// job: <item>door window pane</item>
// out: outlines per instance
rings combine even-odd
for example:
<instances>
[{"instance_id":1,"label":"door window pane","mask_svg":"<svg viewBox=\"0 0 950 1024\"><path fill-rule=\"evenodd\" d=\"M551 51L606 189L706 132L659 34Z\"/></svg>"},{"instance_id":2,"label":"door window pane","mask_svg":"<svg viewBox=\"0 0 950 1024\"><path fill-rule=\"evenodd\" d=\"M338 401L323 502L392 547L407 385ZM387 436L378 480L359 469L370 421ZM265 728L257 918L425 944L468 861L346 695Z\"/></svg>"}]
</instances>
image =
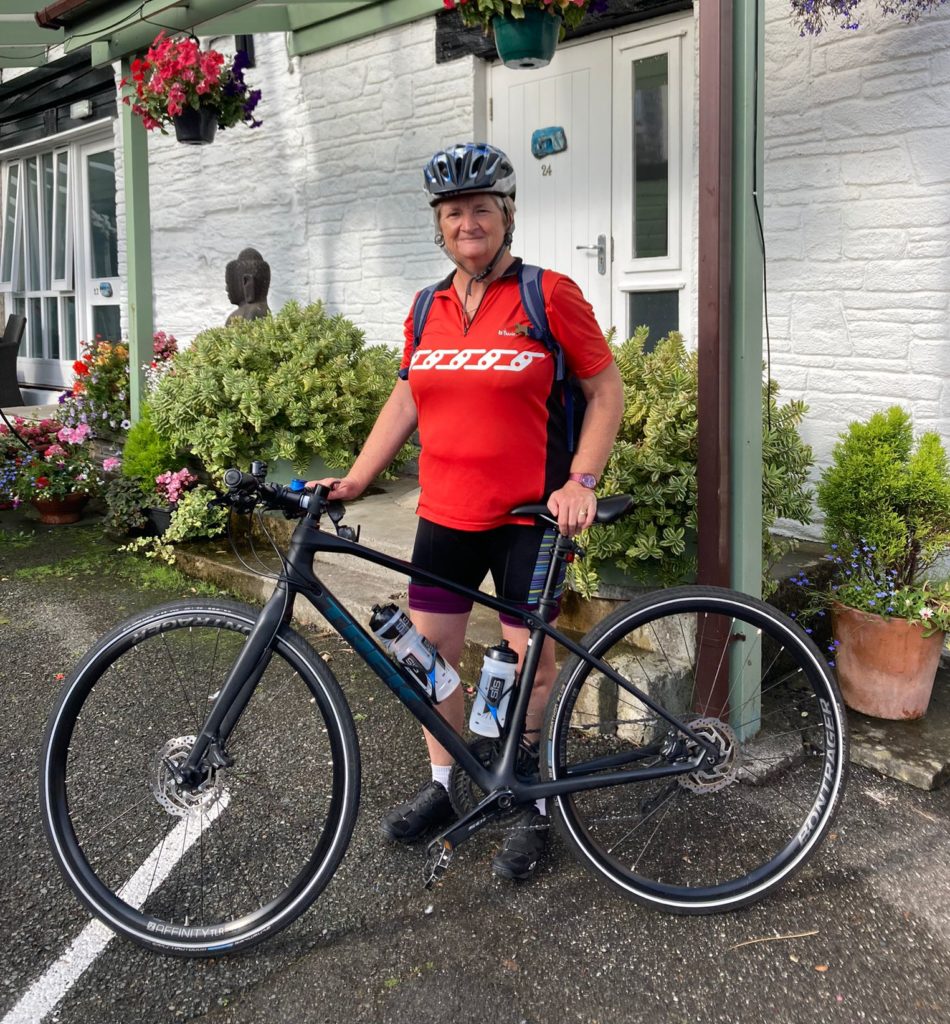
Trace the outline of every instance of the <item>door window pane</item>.
<instances>
[{"instance_id":1,"label":"door window pane","mask_svg":"<svg viewBox=\"0 0 950 1024\"><path fill-rule=\"evenodd\" d=\"M7 177L7 184L4 207L2 249L2 258L0 258L0 280L10 281L13 275L13 247L15 231L17 201L19 182L20 163L15 163L9 166Z\"/></svg>"},{"instance_id":2,"label":"door window pane","mask_svg":"<svg viewBox=\"0 0 950 1024\"><path fill-rule=\"evenodd\" d=\"M665 257L668 253L668 218L669 196L668 165L669 135L668 103L669 93L669 60L667 52L633 61L634 91L633 173L634 177L634 218L633 233L635 258Z\"/></svg>"},{"instance_id":3,"label":"door window pane","mask_svg":"<svg viewBox=\"0 0 950 1024\"><path fill-rule=\"evenodd\" d=\"M52 153L46 153L41 155L41 206L43 218L44 230L43 234L45 257L43 270L44 284L44 289L49 288L49 283L51 276L53 225L53 198L54 194L53 159Z\"/></svg>"},{"instance_id":4,"label":"door window pane","mask_svg":"<svg viewBox=\"0 0 950 1024\"><path fill-rule=\"evenodd\" d=\"M645 325L649 328L649 337L644 351L652 351L659 340L671 331L679 330L679 292L675 290L648 292L628 292L628 336L632 336L638 326Z\"/></svg>"},{"instance_id":5,"label":"door window pane","mask_svg":"<svg viewBox=\"0 0 950 1024\"><path fill-rule=\"evenodd\" d=\"M67 242L68 209L67 204L68 188L68 152L57 153L55 164L55 192L53 258L53 279L64 283L67 288L69 284Z\"/></svg>"},{"instance_id":6,"label":"door window pane","mask_svg":"<svg viewBox=\"0 0 950 1024\"><path fill-rule=\"evenodd\" d=\"M120 314L118 306L111 305L107 306L93 306L93 323L94 335L105 340L119 341L120 337Z\"/></svg>"},{"instance_id":7,"label":"door window pane","mask_svg":"<svg viewBox=\"0 0 950 1024\"><path fill-rule=\"evenodd\" d=\"M92 276L96 278L113 278L118 276L117 224L116 215L114 154L110 151L91 154L87 159L89 202L90 251Z\"/></svg>"}]
</instances>

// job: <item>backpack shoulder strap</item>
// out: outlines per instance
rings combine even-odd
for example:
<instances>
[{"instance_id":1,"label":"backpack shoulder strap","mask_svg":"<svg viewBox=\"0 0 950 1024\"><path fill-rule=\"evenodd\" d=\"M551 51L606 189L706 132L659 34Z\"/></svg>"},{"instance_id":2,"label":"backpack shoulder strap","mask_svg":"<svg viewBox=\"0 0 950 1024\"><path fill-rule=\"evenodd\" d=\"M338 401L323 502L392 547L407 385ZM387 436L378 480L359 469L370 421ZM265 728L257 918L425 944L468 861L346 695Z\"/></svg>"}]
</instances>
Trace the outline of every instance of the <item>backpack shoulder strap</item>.
<instances>
[{"instance_id":1,"label":"backpack shoulder strap","mask_svg":"<svg viewBox=\"0 0 950 1024\"><path fill-rule=\"evenodd\" d=\"M519 269L519 283L522 305L532 326L529 336L545 345L554 357L556 366L556 380L563 380L565 375L563 352L560 345L550 330L545 308L545 302L542 288L543 268L528 264L523 264Z\"/></svg>"},{"instance_id":2,"label":"backpack shoulder strap","mask_svg":"<svg viewBox=\"0 0 950 1024\"><path fill-rule=\"evenodd\" d=\"M413 319L413 331L412 352L414 353L420 344L421 338L436 292L445 285L443 281L426 287L419 291L414 300L412 313ZM398 371L398 376L405 381L408 377L408 367Z\"/></svg>"}]
</instances>

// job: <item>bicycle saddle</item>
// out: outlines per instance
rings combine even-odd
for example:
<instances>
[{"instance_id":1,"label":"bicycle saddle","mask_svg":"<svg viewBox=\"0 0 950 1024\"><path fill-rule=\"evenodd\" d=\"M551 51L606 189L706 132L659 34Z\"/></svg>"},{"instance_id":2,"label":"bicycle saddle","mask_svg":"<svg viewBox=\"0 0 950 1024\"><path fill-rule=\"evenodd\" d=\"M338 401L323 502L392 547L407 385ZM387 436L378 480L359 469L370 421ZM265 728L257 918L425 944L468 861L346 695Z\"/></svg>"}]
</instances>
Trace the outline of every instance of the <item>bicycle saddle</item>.
<instances>
[{"instance_id":1,"label":"bicycle saddle","mask_svg":"<svg viewBox=\"0 0 950 1024\"><path fill-rule=\"evenodd\" d=\"M598 499L594 523L602 525L611 524L631 510L634 503L632 496L625 494L618 494L604 498ZM530 515L544 517L551 520L551 514L546 504L542 503L520 505L510 510L510 515Z\"/></svg>"}]
</instances>

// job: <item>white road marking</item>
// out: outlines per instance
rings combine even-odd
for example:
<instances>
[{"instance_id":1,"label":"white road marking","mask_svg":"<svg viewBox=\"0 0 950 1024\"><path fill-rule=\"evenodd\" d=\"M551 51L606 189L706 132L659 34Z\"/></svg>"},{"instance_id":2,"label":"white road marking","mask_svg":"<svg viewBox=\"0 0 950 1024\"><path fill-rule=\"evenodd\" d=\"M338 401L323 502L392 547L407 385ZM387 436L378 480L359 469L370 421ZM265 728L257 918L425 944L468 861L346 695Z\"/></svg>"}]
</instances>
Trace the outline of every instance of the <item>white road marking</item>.
<instances>
[{"instance_id":1,"label":"white road marking","mask_svg":"<svg viewBox=\"0 0 950 1024\"><path fill-rule=\"evenodd\" d=\"M105 949L116 934L98 919L93 919L60 957L29 989L3 1019L0 1024L40 1024ZM149 895L165 881L176 865L199 839L203 830L199 827L188 833L192 818L184 818L155 848L117 894L130 906L140 909ZM212 824L229 803L228 794L226 790L202 817L206 828Z\"/></svg>"}]
</instances>

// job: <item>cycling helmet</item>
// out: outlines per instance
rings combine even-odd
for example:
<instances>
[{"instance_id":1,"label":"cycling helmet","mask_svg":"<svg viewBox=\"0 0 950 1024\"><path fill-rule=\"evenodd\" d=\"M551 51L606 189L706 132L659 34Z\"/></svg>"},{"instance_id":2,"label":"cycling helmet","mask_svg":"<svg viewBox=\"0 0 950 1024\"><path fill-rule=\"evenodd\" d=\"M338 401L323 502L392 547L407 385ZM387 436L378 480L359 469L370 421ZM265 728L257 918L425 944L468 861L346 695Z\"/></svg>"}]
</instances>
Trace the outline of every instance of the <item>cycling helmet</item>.
<instances>
[{"instance_id":1,"label":"cycling helmet","mask_svg":"<svg viewBox=\"0 0 950 1024\"><path fill-rule=\"evenodd\" d=\"M434 206L445 199L468 193L487 193L514 198L516 185L514 168L504 152L486 143L459 143L433 155L424 168L424 186L430 205Z\"/></svg>"}]
</instances>

